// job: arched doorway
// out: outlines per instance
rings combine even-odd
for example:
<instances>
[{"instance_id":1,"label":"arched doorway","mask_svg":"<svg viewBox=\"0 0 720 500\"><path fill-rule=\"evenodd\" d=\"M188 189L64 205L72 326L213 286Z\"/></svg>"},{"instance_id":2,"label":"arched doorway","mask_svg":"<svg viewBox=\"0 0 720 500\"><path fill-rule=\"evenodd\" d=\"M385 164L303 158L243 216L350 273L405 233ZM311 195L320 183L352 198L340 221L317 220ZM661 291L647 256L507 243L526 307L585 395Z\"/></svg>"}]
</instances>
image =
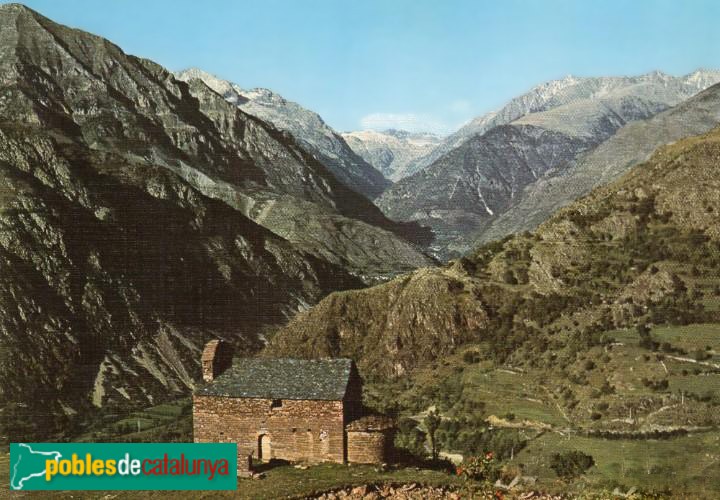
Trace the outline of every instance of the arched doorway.
<instances>
[{"instance_id":1,"label":"arched doorway","mask_svg":"<svg viewBox=\"0 0 720 500\"><path fill-rule=\"evenodd\" d=\"M270 436L266 434L261 434L258 438L258 458L263 461L269 461L272 457L272 453Z\"/></svg>"}]
</instances>

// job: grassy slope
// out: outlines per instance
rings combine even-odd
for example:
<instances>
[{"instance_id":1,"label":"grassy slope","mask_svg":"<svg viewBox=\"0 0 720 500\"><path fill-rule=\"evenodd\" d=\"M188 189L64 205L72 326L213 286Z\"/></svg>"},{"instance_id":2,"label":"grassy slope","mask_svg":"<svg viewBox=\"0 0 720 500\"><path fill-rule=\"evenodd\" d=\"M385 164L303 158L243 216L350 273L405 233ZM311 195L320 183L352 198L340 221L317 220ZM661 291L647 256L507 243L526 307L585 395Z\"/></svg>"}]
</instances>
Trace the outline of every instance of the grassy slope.
<instances>
[{"instance_id":1,"label":"grassy slope","mask_svg":"<svg viewBox=\"0 0 720 500\"><path fill-rule=\"evenodd\" d=\"M605 372L616 389L614 393L591 397L582 392L586 388L553 371L498 367L488 362L467 362L462 354L466 351L482 351L483 345L469 345L461 352L415 374L412 384L402 383L402 387L374 384L367 389L375 401L395 400L416 418L421 427L426 408L436 404L446 420L481 415L502 417L494 426L510 426L520 429L528 444L505 464L521 467L525 475L537 477L539 489L571 492L590 491L610 491L618 485L623 492L634 486L647 490L669 488L675 496L689 498L711 498L720 496L720 431L714 422L705 430L692 431L689 435L659 439L604 439L583 434L592 429L613 428L627 432L663 427L702 425L704 419L717 414L717 403L700 404L687 393L720 395L720 371L663 355L638 346L639 335L633 328L607 332L617 342L608 353L596 348L587 353L588 359L597 359L606 353L610 358L603 366L600 362L591 372ZM710 345L715 356L720 344L720 324L655 327L651 331L652 338L686 349ZM587 474L569 484L559 482L556 474L549 467L550 455L568 450L580 450L593 456L596 464ZM572 386L584 414L568 409L564 400L553 389L563 385ZM669 379L669 389L657 391L644 386L641 380L645 378ZM606 404L597 421L589 419L589 413ZM634 405L635 401L658 401L645 409ZM630 407L634 410L632 424L626 421ZM684 404L677 392L682 388L685 392ZM455 453L459 450L443 447L443 451ZM502 418L509 413L515 414L513 420ZM591 385L596 384L592 375L588 375ZM540 427L549 429L540 433L535 430ZM649 362L641 362L644 356L650 357ZM449 395L448 387L458 389Z\"/></svg>"},{"instance_id":2,"label":"grassy slope","mask_svg":"<svg viewBox=\"0 0 720 500\"><path fill-rule=\"evenodd\" d=\"M720 493L720 456L717 451L720 440L720 433L716 431L666 440L623 440L613 441L577 436L564 436L554 433L547 433L532 442L517 455L515 462L524 464L526 473L537 476L541 483L551 484L557 480L554 473L547 465L552 454L568 450L580 450L593 456L597 464L570 490L583 488L612 490L618 485L623 492L634 486L639 488L660 490L668 487L677 497L694 498L716 498Z\"/></svg>"}]
</instances>

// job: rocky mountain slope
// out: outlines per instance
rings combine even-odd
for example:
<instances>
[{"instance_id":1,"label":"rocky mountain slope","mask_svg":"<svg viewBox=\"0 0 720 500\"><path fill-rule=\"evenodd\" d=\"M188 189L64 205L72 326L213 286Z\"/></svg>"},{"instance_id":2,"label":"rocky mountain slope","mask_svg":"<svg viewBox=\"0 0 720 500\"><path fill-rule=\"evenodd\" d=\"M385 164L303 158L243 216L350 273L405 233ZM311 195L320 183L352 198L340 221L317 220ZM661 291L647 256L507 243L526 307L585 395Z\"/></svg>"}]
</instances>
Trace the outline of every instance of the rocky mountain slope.
<instances>
[{"instance_id":1,"label":"rocky mountain slope","mask_svg":"<svg viewBox=\"0 0 720 500\"><path fill-rule=\"evenodd\" d=\"M413 173L409 168L416 160L429 154L442 142L440 137L430 133L413 133L401 130L390 129L382 132L367 130L343 133L343 137L351 148L369 163L379 170L389 179L397 181Z\"/></svg>"},{"instance_id":2,"label":"rocky mountain slope","mask_svg":"<svg viewBox=\"0 0 720 500\"><path fill-rule=\"evenodd\" d=\"M530 186L506 212L501 215L479 234L477 241L491 241L510 234L534 228L545 220L550 214L588 192L595 187L613 181L634 165L647 159L656 148L663 144L708 131L720 123L720 87L714 86L703 92L648 120L631 123L622 128L612 137L587 154L578 158Z\"/></svg>"},{"instance_id":3,"label":"rocky mountain slope","mask_svg":"<svg viewBox=\"0 0 720 500\"><path fill-rule=\"evenodd\" d=\"M258 333L264 323L279 322L338 287L359 285L344 271L302 252L222 203L209 198L165 168L132 161L112 153L92 151L57 129L50 135L34 125L3 122L0 126L0 171L3 178L0 205L0 407L15 404L30 406L32 415L80 411L91 403L97 406L150 403L187 392L197 378L200 348L209 335L218 335L243 344L249 351L259 345ZM33 423L52 431L52 423L39 418Z\"/></svg>"},{"instance_id":4,"label":"rocky mountain slope","mask_svg":"<svg viewBox=\"0 0 720 500\"><path fill-rule=\"evenodd\" d=\"M299 153L299 162L304 166L281 170L282 179L270 189L262 186L251 186L239 192L236 184L219 179L209 179L204 175L181 169L181 175L198 183L210 195L222 200L238 209L260 224L305 250L334 264L340 265L368 281L432 263L415 244L425 245L432 238L430 231L413 223L396 223L387 219L369 200L340 183L316 160L297 145L287 133L272 129L277 139L291 143ZM236 113L233 109L241 97L232 98L227 88L234 89L231 84L207 77L213 86L224 92L223 97L199 78L190 78L189 87L190 94L199 100L202 111L221 127L228 119L226 113ZM269 114L282 125L288 104L279 110L258 112L259 104L250 108L258 114ZM262 158L273 151L273 145L259 142L253 146ZM278 156L262 160L267 163L266 169L274 169ZM340 138L334 137L335 144L345 143ZM226 140L235 141L232 131ZM305 130L306 124L300 128L289 127L293 130ZM310 112L304 112L304 116L317 116ZM313 134L304 136L311 142ZM251 118L243 112L238 116ZM323 135L322 129L314 135Z\"/></svg>"},{"instance_id":5,"label":"rocky mountain slope","mask_svg":"<svg viewBox=\"0 0 720 500\"><path fill-rule=\"evenodd\" d=\"M343 185L289 136L262 121L239 110L201 82L193 81L189 85L175 79L172 74L152 62L127 56L118 48L105 40L59 26L41 17L25 22L29 14L23 14L21 24L13 25L11 16L3 47L7 62L24 69L20 76L32 95L26 97L29 108L39 100L57 112L67 129L72 129L94 148L121 152L127 157L165 166L179 175L208 196L222 200L279 235L334 263L344 265L354 273L375 275L413 267L429 261L420 251L400 236L425 242L428 234L415 225L397 224L387 219L370 201ZM292 223L306 224L308 204L327 221L310 232L298 230ZM387 248L397 248L397 253L389 254ZM316 241L327 242L317 249ZM338 228L345 238L337 238ZM331 247L330 241L336 241L339 246Z\"/></svg>"},{"instance_id":6,"label":"rocky mountain slope","mask_svg":"<svg viewBox=\"0 0 720 500\"><path fill-rule=\"evenodd\" d=\"M419 270L370 289L331 294L310 310L300 313L274 337L268 352L302 354L306 356L350 356L359 361L360 368L369 378L398 377L421 367L439 366L445 357L462 349L463 344L480 344L484 358L521 369L555 370L564 363L575 363L589 349L612 342L611 330L647 321L655 324L720 321L716 309L704 309L718 287L720 228L716 215L720 209L718 162L720 155L720 128L706 135L686 139L660 149L647 163L639 165L616 182L600 188L556 213L533 233L518 235L481 247L468 256L440 268Z\"/></svg>"},{"instance_id":7,"label":"rocky mountain slope","mask_svg":"<svg viewBox=\"0 0 720 500\"><path fill-rule=\"evenodd\" d=\"M185 393L198 375L199 348L208 336L221 336L237 342L245 351L257 350L264 325L281 322L333 290L362 286L356 277L430 261L411 244L391 232L406 229L386 219L368 200L343 185L288 135L236 108L201 82L184 83L153 62L128 55L105 39L59 25L20 4L0 5L0 335L0 434L9 435L8 423L29 432L51 432L57 424L90 406L139 405ZM12 420L13 408L26 417Z\"/></svg>"},{"instance_id":8,"label":"rocky mountain slope","mask_svg":"<svg viewBox=\"0 0 720 500\"><path fill-rule=\"evenodd\" d=\"M483 134L474 136L423 170L397 183L377 200L378 205L391 217L399 220L414 221L433 227L437 235L437 243L433 248L442 258L468 251L477 235L518 201L526 187L536 184L549 174L568 165L579 156L607 140L628 123L649 118L691 96L715 74L700 73L678 78L655 73L634 79L593 79L594 84L606 82L587 97L583 94L578 98L572 93L561 93L557 101L547 99L543 102L560 104L546 111L530 113L507 124L496 126ZM626 83L631 80L633 85L620 85L617 81Z\"/></svg>"},{"instance_id":9,"label":"rocky mountain slope","mask_svg":"<svg viewBox=\"0 0 720 500\"><path fill-rule=\"evenodd\" d=\"M248 90L244 90L236 84L223 80L196 68L192 68L175 73L177 78L184 81L198 79L243 111L273 125L278 129L289 133L307 151L325 166L339 180L347 186L372 200L392 184L379 171L353 151L341 136L326 124L319 115L267 89L260 88Z\"/></svg>"}]
</instances>

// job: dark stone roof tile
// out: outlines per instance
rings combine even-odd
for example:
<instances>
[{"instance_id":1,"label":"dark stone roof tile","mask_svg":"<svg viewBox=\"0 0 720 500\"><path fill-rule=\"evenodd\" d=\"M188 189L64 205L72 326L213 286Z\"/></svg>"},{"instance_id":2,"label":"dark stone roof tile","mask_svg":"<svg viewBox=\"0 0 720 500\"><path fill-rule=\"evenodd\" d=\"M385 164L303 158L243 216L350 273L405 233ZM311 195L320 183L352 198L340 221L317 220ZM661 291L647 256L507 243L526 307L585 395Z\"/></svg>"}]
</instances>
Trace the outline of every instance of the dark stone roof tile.
<instances>
[{"instance_id":1,"label":"dark stone roof tile","mask_svg":"<svg viewBox=\"0 0 720 500\"><path fill-rule=\"evenodd\" d=\"M245 398L288 399L326 400L343 400L346 394L348 384L355 368L351 359L323 359L317 360L295 359L275 359L243 358L234 362L232 366L213 381L198 388L195 394Z\"/></svg>"}]
</instances>

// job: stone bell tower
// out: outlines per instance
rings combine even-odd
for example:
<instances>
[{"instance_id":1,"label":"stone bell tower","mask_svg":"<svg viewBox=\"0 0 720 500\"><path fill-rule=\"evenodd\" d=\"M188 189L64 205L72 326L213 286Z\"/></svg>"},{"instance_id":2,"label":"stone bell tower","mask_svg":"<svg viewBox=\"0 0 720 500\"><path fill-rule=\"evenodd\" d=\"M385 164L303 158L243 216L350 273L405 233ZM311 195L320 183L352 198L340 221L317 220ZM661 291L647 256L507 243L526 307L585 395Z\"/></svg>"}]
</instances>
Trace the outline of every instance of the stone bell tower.
<instances>
[{"instance_id":1,"label":"stone bell tower","mask_svg":"<svg viewBox=\"0 0 720 500\"><path fill-rule=\"evenodd\" d=\"M211 382L223 372L232 365L233 348L226 342L221 340L215 339L208 342L205 346L202 355L201 360L203 379L206 382Z\"/></svg>"}]
</instances>

